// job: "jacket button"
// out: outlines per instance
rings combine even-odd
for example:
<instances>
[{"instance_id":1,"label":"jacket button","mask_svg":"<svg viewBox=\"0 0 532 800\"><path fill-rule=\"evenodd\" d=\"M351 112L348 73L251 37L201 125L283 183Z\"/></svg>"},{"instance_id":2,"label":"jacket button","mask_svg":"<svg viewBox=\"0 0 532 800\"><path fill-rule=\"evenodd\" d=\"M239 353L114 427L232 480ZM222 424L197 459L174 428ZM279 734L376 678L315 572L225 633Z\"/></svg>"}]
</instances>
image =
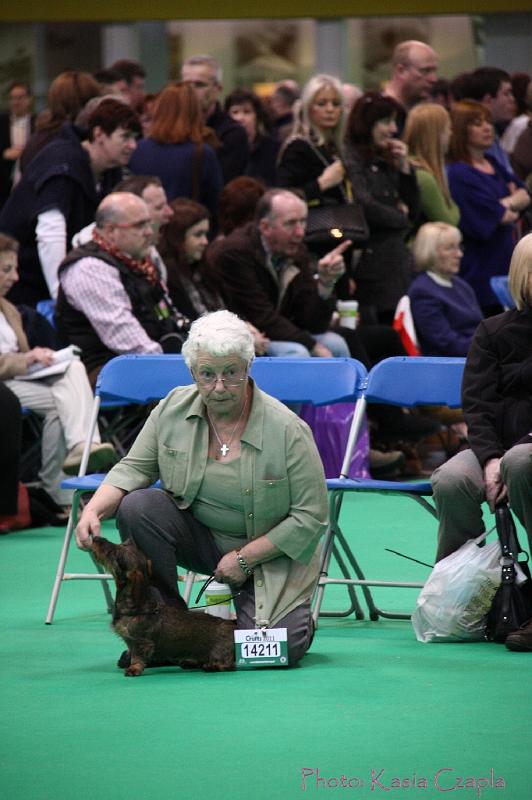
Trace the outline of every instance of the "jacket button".
<instances>
[{"instance_id":1,"label":"jacket button","mask_svg":"<svg viewBox=\"0 0 532 800\"><path fill-rule=\"evenodd\" d=\"M251 490L249 488L245 490L245 493L246 495L250 495L251 494Z\"/></svg>"},{"instance_id":2,"label":"jacket button","mask_svg":"<svg viewBox=\"0 0 532 800\"><path fill-rule=\"evenodd\" d=\"M254 518L254 514L253 513L249 513L248 516L249 519L253 519Z\"/></svg>"},{"instance_id":3,"label":"jacket button","mask_svg":"<svg viewBox=\"0 0 532 800\"><path fill-rule=\"evenodd\" d=\"M261 588L264 584L263 580L260 579L255 582L255 583L257 587Z\"/></svg>"}]
</instances>

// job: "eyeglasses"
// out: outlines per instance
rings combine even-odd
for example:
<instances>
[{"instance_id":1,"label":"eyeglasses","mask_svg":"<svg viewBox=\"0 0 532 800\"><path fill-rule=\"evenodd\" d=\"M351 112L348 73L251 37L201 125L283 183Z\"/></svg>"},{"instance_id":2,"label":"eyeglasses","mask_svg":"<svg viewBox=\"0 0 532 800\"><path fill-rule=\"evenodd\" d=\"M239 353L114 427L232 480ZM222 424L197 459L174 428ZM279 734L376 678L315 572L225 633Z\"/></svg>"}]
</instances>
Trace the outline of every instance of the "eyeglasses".
<instances>
[{"instance_id":1,"label":"eyeglasses","mask_svg":"<svg viewBox=\"0 0 532 800\"><path fill-rule=\"evenodd\" d=\"M136 222L130 223L121 223L123 224L114 223L114 227L124 229L130 229L141 230L147 227L151 227L151 219L144 219Z\"/></svg>"},{"instance_id":2,"label":"eyeglasses","mask_svg":"<svg viewBox=\"0 0 532 800\"><path fill-rule=\"evenodd\" d=\"M236 388L246 380L247 376L245 370L235 369L229 369L220 375L202 368L193 374L198 384L205 388L213 388L219 380L221 381L225 388Z\"/></svg>"}]
</instances>

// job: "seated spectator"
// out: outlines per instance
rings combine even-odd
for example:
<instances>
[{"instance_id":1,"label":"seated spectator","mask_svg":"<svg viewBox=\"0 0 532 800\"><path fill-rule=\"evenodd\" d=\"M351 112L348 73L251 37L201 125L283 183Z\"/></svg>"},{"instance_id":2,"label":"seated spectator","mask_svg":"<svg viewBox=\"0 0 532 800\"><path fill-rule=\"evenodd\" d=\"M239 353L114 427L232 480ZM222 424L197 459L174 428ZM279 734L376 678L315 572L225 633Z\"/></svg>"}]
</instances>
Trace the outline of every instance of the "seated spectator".
<instances>
[{"instance_id":1,"label":"seated spectator","mask_svg":"<svg viewBox=\"0 0 532 800\"><path fill-rule=\"evenodd\" d=\"M66 339L79 347L93 385L101 367L116 354L179 352L188 323L174 308L160 279L159 274L149 255L152 239L152 226L146 203L139 197L129 192L108 194L97 209L92 241L73 250L63 262L59 270L60 286L57 307L58 329Z\"/></svg>"},{"instance_id":2,"label":"seated spectator","mask_svg":"<svg viewBox=\"0 0 532 800\"><path fill-rule=\"evenodd\" d=\"M426 356L466 356L474 333L483 316L471 286L458 276L462 255L460 230L443 222L433 222L422 225L417 234L414 244L413 251L416 268L422 272L414 280L409 289L412 314L422 353Z\"/></svg>"},{"instance_id":3,"label":"seated spectator","mask_svg":"<svg viewBox=\"0 0 532 800\"><path fill-rule=\"evenodd\" d=\"M209 214L205 207L186 198L178 198L171 203L172 218L162 231L160 249L168 274L167 284L170 297L176 308L189 319L194 320L206 313L227 308L223 297L221 282L212 264L204 257L209 241ZM250 323L246 323L254 336L255 354L263 355L270 341Z\"/></svg>"},{"instance_id":4,"label":"seated spectator","mask_svg":"<svg viewBox=\"0 0 532 800\"><path fill-rule=\"evenodd\" d=\"M528 179L532 172L532 80L528 86L525 99L527 119L527 123L516 141L511 157L512 166L518 178L528 183Z\"/></svg>"},{"instance_id":5,"label":"seated spectator","mask_svg":"<svg viewBox=\"0 0 532 800\"><path fill-rule=\"evenodd\" d=\"M40 478L44 491L58 504L68 504L71 493L61 490L59 484L65 474L78 474L92 410L92 394L83 364L77 359L70 362L65 371L60 374L33 380L20 380L27 375L31 366L37 364L47 367L53 363L54 351L44 347L29 348L20 315L15 307L4 298L6 294L17 279L17 241L0 233L0 377L6 387L17 397L21 404L44 418ZM97 428L91 446L88 469L96 473L116 459L112 444L101 443Z\"/></svg>"},{"instance_id":6,"label":"seated spectator","mask_svg":"<svg viewBox=\"0 0 532 800\"><path fill-rule=\"evenodd\" d=\"M306 203L289 190L273 189L266 192L258 203L256 221L213 244L213 262L222 279L224 294L227 298L229 309L250 322L270 339L267 355L300 357L317 356L349 356L349 349L341 336L328 330L335 305L334 285L345 269L342 253L350 243L344 243L318 261L318 280L314 280L307 251L303 244L307 212Z\"/></svg>"},{"instance_id":7,"label":"seated spectator","mask_svg":"<svg viewBox=\"0 0 532 800\"><path fill-rule=\"evenodd\" d=\"M485 530L482 505L486 500L492 513L498 503L507 500L528 534L529 550L532 546L532 397L530 389L532 382L532 360L530 344L532 340L532 234L519 241L512 255L509 273L509 287L517 308L482 321L476 332L467 358L462 387L463 408L471 449L459 453L435 471L432 480L439 521L437 560L442 559ZM509 635L505 645L512 650L532 651L532 622L525 626Z\"/></svg>"},{"instance_id":8,"label":"seated spectator","mask_svg":"<svg viewBox=\"0 0 532 800\"><path fill-rule=\"evenodd\" d=\"M140 131L138 119L127 105L112 99L103 99L89 117L87 139L70 123L64 125L59 135L33 159L0 214L0 230L12 236L20 242L20 282L10 293L11 302L35 305L39 300L56 297L58 286L57 270L75 233L93 221L98 202L122 178L122 168L127 164L136 145L135 138Z\"/></svg>"},{"instance_id":9,"label":"seated spectator","mask_svg":"<svg viewBox=\"0 0 532 800\"><path fill-rule=\"evenodd\" d=\"M212 215L216 214L218 197L222 186L221 172L213 148L205 142L208 133L203 123L199 104L192 86L188 83L183 82L165 88L158 97L154 105L150 136L140 141L130 163L130 170L137 175L155 175L159 177L169 201L179 197L189 197L206 206Z\"/></svg>"},{"instance_id":10,"label":"seated spectator","mask_svg":"<svg viewBox=\"0 0 532 800\"><path fill-rule=\"evenodd\" d=\"M243 176L227 182L220 195L218 209L219 233L224 236L229 235L232 231L253 221L255 214L257 203L266 191L263 183L251 177Z\"/></svg>"},{"instance_id":11,"label":"seated spectator","mask_svg":"<svg viewBox=\"0 0 532 800\"><path fill-rule=\"evenodd\" d=\"M97 80L87 72L68 71L60 74L51 83L48 91L47 108L39 115L35 127L35 131L29 140L21 155L20 164L21 171L25 170L36 155L59 134L64 123L73 123L79 113L90 99L101 95L101 87Z\"/></svg>"},{"instance_id":12,"label":"seated spectator","mask_svg":"<svg viewBox=\"0 0 532 800\"><path fill-rule=\"evenodd\" d=\"M225 98L225 110L231 118L243 126L247 134L250 151L248 163L243 174L262 180L266 186L272 186L276 184L276 163L280 145L279 141L270 135L270 124L264 107L259 97L253 92L243 89L236 89Z\"/></svg>"},{"instance_id":13,"label":"seated spectator","mask_svg":"<svg viewBox=\"0 0 532 800\"><path fill-rule=\"evenodd\" d=\"M204 124L213 131L219 144L216 151L222 174L224 184L238 176L244 174L249 155L247 136L241 125L234 122L228 114L223 111L218 101L222 90L222 69L215 59L207 55L196 55L187 59L182 66L181 75L183 81L189 82L193 87L200 105Z\"/></svg>"},{"instance_id":14,"label":"seated spectator","mask_svg":"<svg viewBox=\"0 0 532 800\"><path fill-rule=\"evenodd\" d=\"M128 192L134 194L143 199L147 206L152 227L152 245L150 249L150 257L157 268L162 280L166 282L167 274L165 265L157 249L161 228L168 222L172 215L162 184L159 178L155 176L141 176L133 175L123 180L114 188L114 192ZM94 221L73 237L73 247L77 247L91 241L95 225Z\"/></svg>"}]
</instances>

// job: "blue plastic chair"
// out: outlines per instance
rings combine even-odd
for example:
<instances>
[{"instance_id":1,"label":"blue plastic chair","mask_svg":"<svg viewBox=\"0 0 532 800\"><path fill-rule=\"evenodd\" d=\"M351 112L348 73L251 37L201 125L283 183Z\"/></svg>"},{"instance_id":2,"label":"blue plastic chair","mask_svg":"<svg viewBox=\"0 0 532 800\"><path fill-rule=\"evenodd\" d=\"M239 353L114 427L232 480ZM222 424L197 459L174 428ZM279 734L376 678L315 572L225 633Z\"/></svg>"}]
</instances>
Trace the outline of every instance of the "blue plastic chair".
<instances>
[{"instance_id":1,"label":"blue plastic chair","mask_svg":"<svg viewBox=\"0 0 532 800\"><path fill-rule=\"evenodd\" d=\"M97 572L89 573L65 573L66 563L74 529L77 522L80 500L84 493L95 492L105 478L104 474L86 475L90 446L101 406L112 407L134 405L145 405L163 398L175 387L192 383L192 377L181 355L128 355L115 357L102 368L97 380L89 430L87 434L84 451L78 476L62 481L61 488L74 490L71 513L68 521L46 618L46 624L52 623L62 582L68 580L97 580L101 581L109 612L112 611L113 600L107 581L112 579L111 575L104 572L95 561Z\"/></svg>"},{"instance_id":2,"label":"blue plastic chair","mask_svg":"<svg viewBox=\"0 0 532 800\"><path fill-rule=\"evenodd\" d=\"M250 373L261 389L285 403L311 402L317 405L356 401L367 374L365 367L354 359L290 359L265 357L254 360ZM175 387L192 383L192 377L181 355L154 356L119 356L104 366L98 378L90 430L86 442L91 441L99 410L104 403L143 404L161 399ZM65 566L82 494L96 491L105 475L85 475L90 450L88 444L82 458L79 476L63 481L62 487L74 490L72 510L66 530L47 616L46 623L51 625L62 581L77 579L101 580L109 610L112 610L112 597L106 582L112 578L97 565L98 573L65 573ZM352 605L358 615L362 614L354 589L349 588Z\"/></svg>"},{"instance_id":3,"label":"blue plastic chair","mask_svg":"<svg viewBox=\"0 0 532 800\"><path fill-rule=\"evenodd\" d=\"M422 583L393 582L366 579L355 555L340 525L340 513L346 492L372 492L381 495L400 495L412 498L436 518L436 510L427 498L432 497L432 487L430 481L394 481L354 479L347 478L346 466L349 462L350 453L356 440L368 403L382 403L410 408L420 405L445 405L451 408L459 408L461 404L461 385L465 358L393 357L378 363L370 372L356 407L340 478L327 481L329 495L330 527L324 544L321 574L315 600L313 613L315 621L320 613L325 587L330 584L343 584L347 587L360 586L365 597L372 621L382 617L407 619L410 615L381 610L374 604L369 586L388 586L422 588ZM343 567L344 578L329 578L327 574L332 554ZM322 616L345 616L349 611L337 612L322 612ZM351 567L351 574L346 578L346 563Z\"/></svg>"},{"instance_id":4,"label":"blue plastic chair","mask_svg":"<svg viewBox=\"0 0 532 800\"><path fill-rule=\"evenodd\" d=\"M56 301L52 299L46 299L38 302L36 306L37 312L47 319L48 322L55 328L57 327L56 322L55 314L56 310Z\"/></svg>"},{"instance_id":5,"label":"blue plastic chair","mask_svg":"<svg viewBox=\"0 0 532 800\"><path fill-rule=\"evenodd\" d=\"M508 278L507 274L502 276L494 276L490 278L490 287L505 310L516 308L515 302L508 288Z\"/></svg>"}]
</instances>

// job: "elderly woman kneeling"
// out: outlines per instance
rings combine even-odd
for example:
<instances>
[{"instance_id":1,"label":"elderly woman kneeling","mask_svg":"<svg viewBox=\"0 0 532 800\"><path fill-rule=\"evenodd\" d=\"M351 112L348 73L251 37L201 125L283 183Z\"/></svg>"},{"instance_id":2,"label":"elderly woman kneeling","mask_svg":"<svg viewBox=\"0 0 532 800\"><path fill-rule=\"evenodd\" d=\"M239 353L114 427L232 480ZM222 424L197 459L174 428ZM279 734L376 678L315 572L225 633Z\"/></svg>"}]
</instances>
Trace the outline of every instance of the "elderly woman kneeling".
<instances>
[{"instance_id":1,"label":"elderly woman kneeling","mask_svg":"<svg viewBox=\"0 0 532 800\"><path fill-rule=\"evenodd\" d=\"M113 468L83 512L76 531L78 546L90 550L92 536L99 536L100 520L118 511L117 522L122 540L131 537L153 564L153 585L167 604L184 605L176 585L176 565L201 573L213 574L218 581L229 583L239 593L235 598L238 628L287 627L289 664L293 665L306 653L312 638L310 600L318 578L318 543L327 523L326 487L321 461L308 426L278 401L261 391L248 375L255 348L247 324L226 310L205 315L194 322L182 351L196 383L175 389L154 409L127 456ZM160 477L163 489L147 488Z\"/></svg>"}]
</instances>

